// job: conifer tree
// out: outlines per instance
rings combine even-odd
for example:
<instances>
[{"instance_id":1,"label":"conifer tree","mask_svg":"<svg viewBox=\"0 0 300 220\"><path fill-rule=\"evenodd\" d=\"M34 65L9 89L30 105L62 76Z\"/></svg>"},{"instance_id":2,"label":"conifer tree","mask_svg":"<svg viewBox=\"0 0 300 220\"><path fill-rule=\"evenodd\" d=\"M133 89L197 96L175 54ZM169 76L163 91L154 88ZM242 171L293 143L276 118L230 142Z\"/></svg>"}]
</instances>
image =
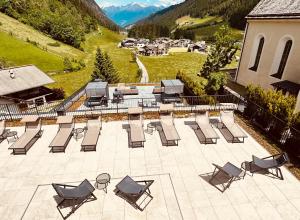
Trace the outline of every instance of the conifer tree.
<instances>
[{"instance_id":1,"label":"conifer tree","mask_svg":"<svg viewBox=\"0 0 300 220\"><path fill-rule=\"evenodd\" d=\"M120 79L118 73L114 67L112 62L108 54L106 52L104 55L105 62L106 76L106 81L111 84L113 84L118 83Z\"/></svg>"},{"instance_id":2,"label":"conifer tree","mask_svg":"<svg viewBox=\"0 0 300 220\"><path fill-rule=\"evenodd\" d=\"M100 48L97 48L95 64L94 70L92 74L92 78L93 80L97 79L101 79L102 81L106 81L105 75L106 69L105 58Z\"/></svg>"}]
</instances>

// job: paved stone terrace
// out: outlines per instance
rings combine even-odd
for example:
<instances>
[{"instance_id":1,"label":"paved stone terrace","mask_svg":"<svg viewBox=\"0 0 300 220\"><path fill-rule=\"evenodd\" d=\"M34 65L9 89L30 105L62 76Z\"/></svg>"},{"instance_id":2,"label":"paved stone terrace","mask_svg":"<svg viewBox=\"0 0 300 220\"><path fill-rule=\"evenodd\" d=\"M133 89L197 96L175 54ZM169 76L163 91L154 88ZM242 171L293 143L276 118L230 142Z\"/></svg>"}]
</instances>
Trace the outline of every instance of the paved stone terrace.
<instances>
[{"instance_id":1,"label":"paved stone terrace","mask_svg":"<svg viewBox=\"0 0 300 220\"><path fill-rule=\"evenodd\" d=\"M285 178L283 181L259 174L253 176L247 175L244 180L233 182L228 190L222 193L206 181L213 170L212 162L221 165L229 161L238 166L245 160L250 160L252 154L262 157L269 155L252 137L246 138L245 143L228 143L216 128L221 138L216 145L208 145L200 144L192 128L186 125L186 121L193 121L192 118L175 120L176 126L182 140L179 142L179 146L169 147L162 146L160 137L157 131L152 135L146 134L147 141L144 148L128 148L127 132L124 128L127 121L103 123L103 128L97 148L97 152L80 152L80 146L82 139L76 140L72 138L67 148L66 153L56 154L49 153L49 145L57 131L56 125L43 126L44 134L29 151L27 155L17 156L11 155L7 149L9 145L5 139L0 145L0 215L2 220L25 219L62 219L56 209L55 192L52 188L51 183L72 183L76 185L86 178L94 182L97 175L103 172L111 173L112 179L107 195L102 191L96 190L97 200L84 204L68 219L148 219L185 219L189 220L196 219L300 219L300 182L283 167L283 174ZM143 213L135 209L113 193L114 187L125 175L129 175L138 180L145 179L151 179L156 180L150 189L154 198ZM11 129L17 131L20 135L25 130L21 127ZM83 127L85 124L77 124L76 127ZM145 121L145 126L149 121Z\"/></svg>"}]
</instances>

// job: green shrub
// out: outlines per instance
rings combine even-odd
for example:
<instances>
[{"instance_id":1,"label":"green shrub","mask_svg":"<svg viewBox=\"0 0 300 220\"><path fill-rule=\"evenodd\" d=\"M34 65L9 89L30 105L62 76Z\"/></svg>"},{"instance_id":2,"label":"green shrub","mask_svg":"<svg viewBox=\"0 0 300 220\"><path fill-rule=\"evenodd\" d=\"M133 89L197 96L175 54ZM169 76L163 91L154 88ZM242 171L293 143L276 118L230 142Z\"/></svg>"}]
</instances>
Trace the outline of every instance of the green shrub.
<instances>
[{"instance_id":1,"label":"green shrub","mask_svg":"<svg viewBox=\"0 0 300 220\"><path fill-rule=\"evenodd\" d=\"M194 95L198 96L205 95L205 87L207 86L208 82L208 80L202 77L195 77L195 75L193 74L188 74L182 71L179 71L177 74L176 78L179 79L185 84L186 88L194 93Z\"/></svg>"},{"instance_id":2,"label":"green shrub","mask_svg":"<svg viewBox=\"0 0 300 220\"><path fill-rule=\"evenodd\" d=\"M249 85L248 87L247 85L247 93L246 98L256 104L260 106L267 111L267 113L271 114L285 121L290 125L291 125L294 120L295 116L294 111L296 103L296 98L293 96L288 96L284 95L281 91L272 90L272 89L268 90L264 90L264 89L258 86Z\"/></svg>"},{"instance_id":3,"label":"green shrub","mask_svg":"<svg viewBox=\"0 0 300 220\"><path fill-rule=\"evenodd\" d=\"M60 43L58 42L54 42L52 43L48 43L47 45L54 47L60 47Z\"/></svg>"}]
</instances>

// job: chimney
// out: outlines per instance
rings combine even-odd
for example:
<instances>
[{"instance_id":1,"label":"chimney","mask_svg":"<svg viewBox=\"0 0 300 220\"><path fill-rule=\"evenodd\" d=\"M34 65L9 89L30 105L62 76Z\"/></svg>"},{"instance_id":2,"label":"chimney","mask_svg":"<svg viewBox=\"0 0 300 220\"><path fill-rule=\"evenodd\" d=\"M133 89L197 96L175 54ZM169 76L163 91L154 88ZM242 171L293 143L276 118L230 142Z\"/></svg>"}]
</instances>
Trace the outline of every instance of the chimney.
<instances>
[{"instance_id":1,"label":"chimney","mask_svg":"<svg viewBox=\"0 0 300 220\"><path fill-rule=\"evenodd\" d=\"M12 79L16 78L15 77L15 72L14 71L10 69L9 72L11 80Z\"/></svg>"}]
</instances>

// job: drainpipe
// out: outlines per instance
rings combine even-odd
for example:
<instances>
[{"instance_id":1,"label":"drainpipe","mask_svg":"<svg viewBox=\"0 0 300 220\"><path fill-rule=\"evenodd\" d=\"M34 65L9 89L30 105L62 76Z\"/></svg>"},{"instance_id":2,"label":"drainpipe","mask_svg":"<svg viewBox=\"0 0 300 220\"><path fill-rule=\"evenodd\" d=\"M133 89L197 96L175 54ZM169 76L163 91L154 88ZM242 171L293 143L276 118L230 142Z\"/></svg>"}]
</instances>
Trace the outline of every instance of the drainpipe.
<instances>
[{"instance_id":1,"label":"drainpipe","mask_svg":"<svg viewBox=\"0 0 300 220\"><path fill-rule=\"evenodd\" d=\"M247 36L249 23L247 22L246 24L245 33L243 41L242 52L241 50L241 55L237 70L235 78L235 80L233 81L237 82L239 70L240 70L240 67L243 56L244 48Z\"/></svg>"}]
</instances>

